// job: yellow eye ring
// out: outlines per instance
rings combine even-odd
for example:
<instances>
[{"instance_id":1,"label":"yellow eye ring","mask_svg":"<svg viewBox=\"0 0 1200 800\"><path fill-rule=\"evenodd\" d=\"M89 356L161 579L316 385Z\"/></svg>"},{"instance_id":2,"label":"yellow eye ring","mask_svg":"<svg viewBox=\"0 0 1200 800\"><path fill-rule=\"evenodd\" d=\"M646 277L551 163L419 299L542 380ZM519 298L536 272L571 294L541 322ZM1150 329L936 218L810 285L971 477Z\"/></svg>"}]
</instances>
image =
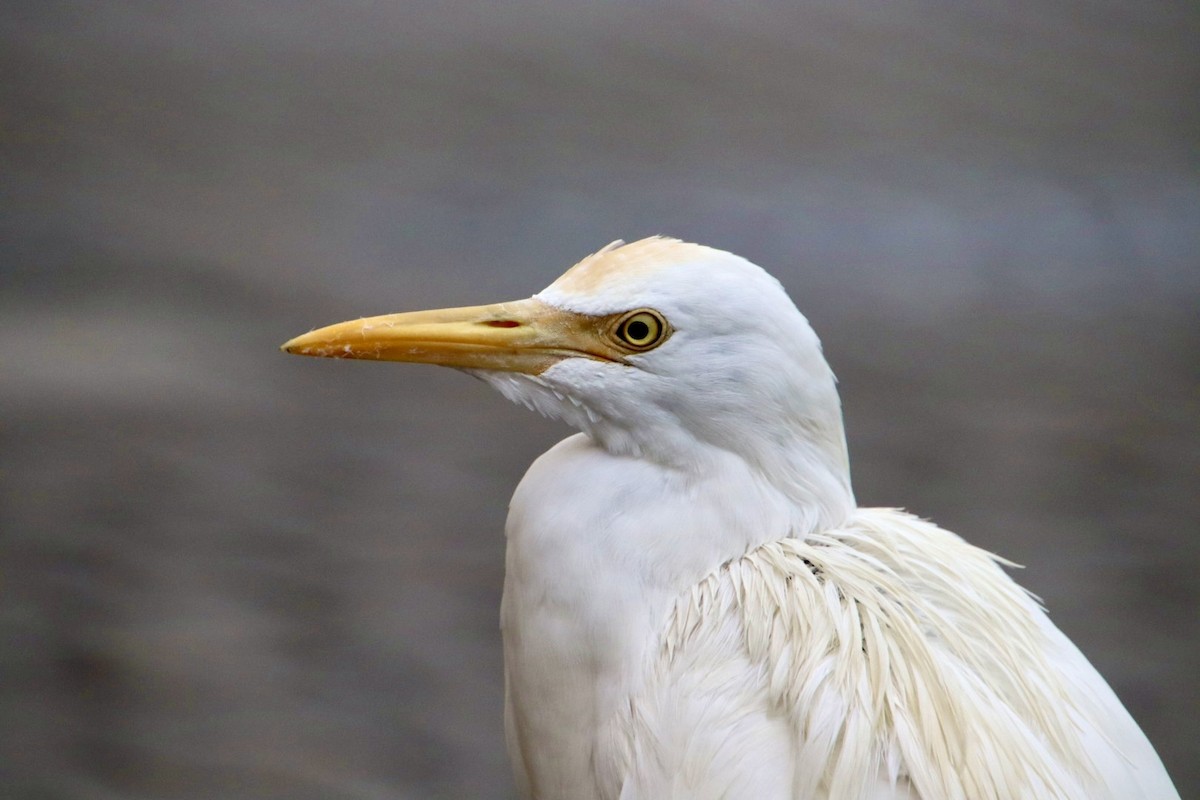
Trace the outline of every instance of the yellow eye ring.
<instances>
[{"instance_id":1,"label":"yellow eye ring","mask_svg":"<svg viewBox=\"0 0 1200 800\"><path fill-rule=\"evenodd\" d=\"M617 338L625 345L635 350L642 351L648 350L658 345L665 339L668 332L668 326L665 319L657 312L649 309L643 309L626 314L618 323L615 330Z\"/></svg>"}]
</instances>

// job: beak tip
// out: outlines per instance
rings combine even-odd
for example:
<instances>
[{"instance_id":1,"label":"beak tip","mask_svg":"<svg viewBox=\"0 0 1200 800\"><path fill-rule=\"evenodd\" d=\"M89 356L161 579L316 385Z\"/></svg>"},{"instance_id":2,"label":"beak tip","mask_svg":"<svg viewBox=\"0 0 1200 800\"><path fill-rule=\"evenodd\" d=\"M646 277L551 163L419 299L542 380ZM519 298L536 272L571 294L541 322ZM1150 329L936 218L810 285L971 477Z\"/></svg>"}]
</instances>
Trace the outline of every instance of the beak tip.
<instances>
[{"instance_id":1,"label":"beak tip","mask_svg":"<svg viewBox=\"0 0 1200 800\"><path fill-rule=\"evenodd\" d=\"M333 358L364 358L369 357L355 350L350 344L331 340L327 337L314 336L315 331L294 338L280 345L280 352L294 355Z\"/></svg>"},{"instance_id":2,"label":"beak tip","mask_svg":"<svg viewBox=\"0 0 1200 800\"><path fill-rule=\"evenodd\" d=\"M312 341L305 341L310 335L306 334L301 336L295 337L282 344L279 348L281 352L289 354L302 355L307 355L312 353Z\"/></svg>"}]
</instances>

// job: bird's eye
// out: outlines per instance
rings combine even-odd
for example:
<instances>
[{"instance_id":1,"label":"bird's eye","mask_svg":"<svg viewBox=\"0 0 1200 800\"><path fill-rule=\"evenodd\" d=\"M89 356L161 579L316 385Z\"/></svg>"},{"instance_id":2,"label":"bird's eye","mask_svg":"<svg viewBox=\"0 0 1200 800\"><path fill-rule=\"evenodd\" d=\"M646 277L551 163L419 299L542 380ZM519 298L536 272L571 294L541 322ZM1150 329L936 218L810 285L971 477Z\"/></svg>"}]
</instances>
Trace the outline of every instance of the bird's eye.
<instances>
[{"instance_id":1,"label":"bird's eye","mask_svg":"<svg viewBox=\"0 0 1200 800\"><path fill-rule=\"evenodd\" d=\"M636 350L648 350L660 343L665 337L668 327L664 318L657 312L650 310L639 310L628 314L620 320L616 328L616 335L623 343Z\"/></svg>"}]
</instances>

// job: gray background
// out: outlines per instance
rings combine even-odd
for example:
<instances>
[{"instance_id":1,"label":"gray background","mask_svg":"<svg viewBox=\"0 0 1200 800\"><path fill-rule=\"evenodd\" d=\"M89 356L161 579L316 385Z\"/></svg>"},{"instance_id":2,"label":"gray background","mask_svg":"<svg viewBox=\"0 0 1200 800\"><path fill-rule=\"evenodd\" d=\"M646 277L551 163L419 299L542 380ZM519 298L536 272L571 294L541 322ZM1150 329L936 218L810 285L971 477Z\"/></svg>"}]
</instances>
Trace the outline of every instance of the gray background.
<instances>
[{"instance_id":1,"label":"gray background","mask_svg":"<svg viewBox=\"0 0 1200 800\"><path fill-rule=\"evenodd\" d=\"M820 332L841 381L860 503L903 505L1029 567L1019 575L1114 685L1161 753L1185 796L1200 796L1200 588L1196 514L1200 412L1200 90L1195 2L942 2L938 3L660 4L358 2L6 3L0 15L0 198L0 796L7 798L511 798L503 746L498 611L506 499L528 462L564 433L451 370L285 358L277 344L314 326L366 314L526 297L608 240L664 233L740 252L778 275Z\"/></svg>"}]
</instances>

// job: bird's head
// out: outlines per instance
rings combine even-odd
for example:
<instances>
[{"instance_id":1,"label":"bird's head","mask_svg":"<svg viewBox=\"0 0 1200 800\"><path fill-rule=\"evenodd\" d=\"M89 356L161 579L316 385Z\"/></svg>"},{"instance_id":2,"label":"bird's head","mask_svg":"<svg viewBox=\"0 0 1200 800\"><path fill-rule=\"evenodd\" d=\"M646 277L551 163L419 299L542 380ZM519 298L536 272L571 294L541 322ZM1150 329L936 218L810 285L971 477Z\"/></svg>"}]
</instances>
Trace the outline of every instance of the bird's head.
<instances>
[{"instance_id":1,"label":"bird's head","mask_svg":"<svg viewBox=\"0 0 1200 800\"><path fill-rule=\"evenodd\" d=\"M356 320L319 329L285 343L283 350L302 355L430 363L459 368L483 378L507 397L582 430L614 454L651 459L682 470L702 468L708 459L738 456L796 499L831 505L821 517L837 517L853 508L839 401L833 377L814 332L773 277L741 257L707 247L656 237L626 245L616 242L580 262L531 299L485 306L394 314Z\"/></svg>"}]
</instances>

